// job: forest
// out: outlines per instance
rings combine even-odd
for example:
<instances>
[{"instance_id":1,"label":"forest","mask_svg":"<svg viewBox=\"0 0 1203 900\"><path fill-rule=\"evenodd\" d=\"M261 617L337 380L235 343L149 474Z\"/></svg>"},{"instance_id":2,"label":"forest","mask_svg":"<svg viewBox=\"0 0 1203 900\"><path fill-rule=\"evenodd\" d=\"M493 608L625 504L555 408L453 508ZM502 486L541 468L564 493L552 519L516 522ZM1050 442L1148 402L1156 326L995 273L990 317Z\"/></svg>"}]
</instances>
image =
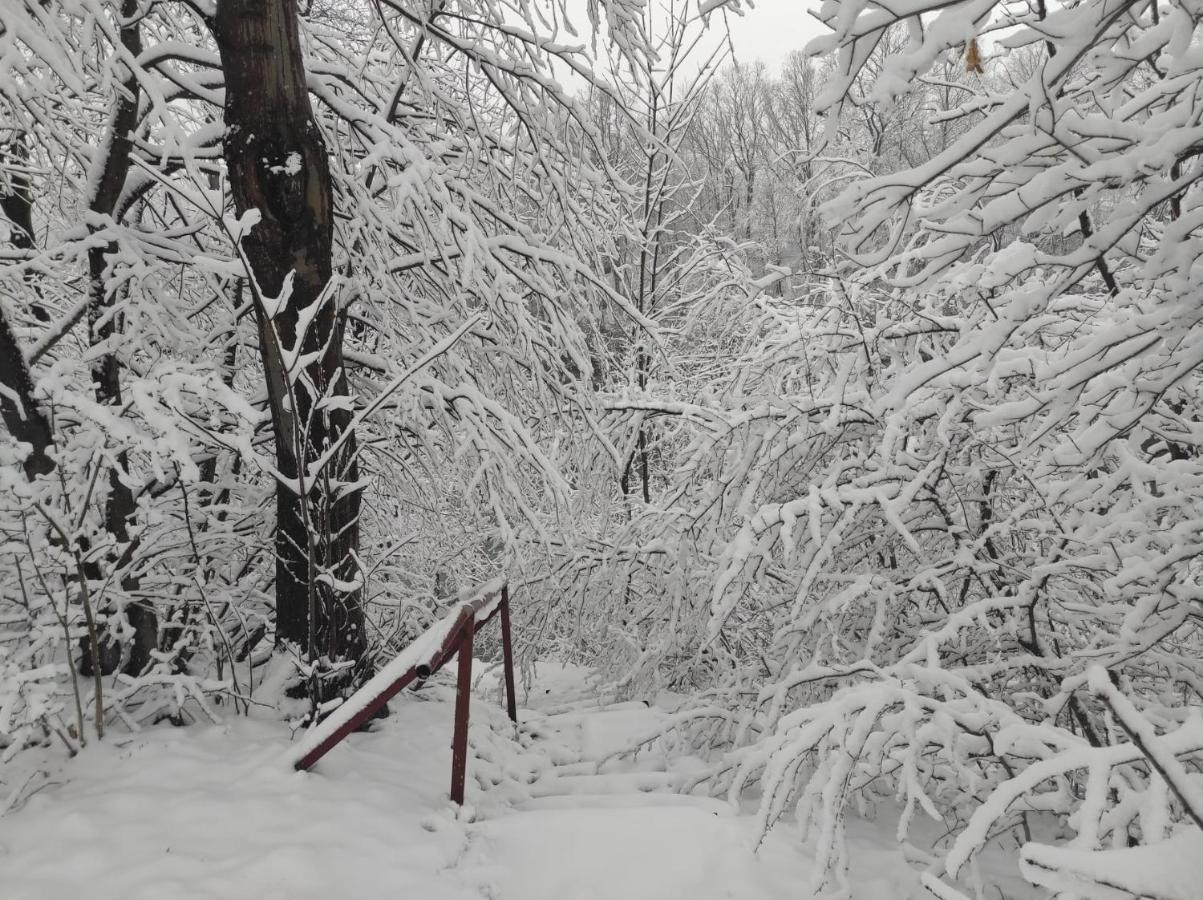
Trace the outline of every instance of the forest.
<instances>
[{"instance_id":1,"label":"forest","mask_svg":"<svg viewBox=\"0 0 1203 900\"><path fill-rule=\"evenodd\" d=\"M808 880L776 896L903 900L858 886L858 836L873 822L916 877L915 898L1197 898L1203 895L1203 275L1203 4L1190 0L818 0L795 11L823 28L772 68L725 36L730 19L760 12L742 0L0 0L0 884L22 865L6 836L110 748L160 732L177 748L203 747L214 724L258 719L281 746L321 720L482 584L509 586L521 676L529 690L543 661L589 670L591 690L618 704L677 698L653 728L610 754L630 760L654 748L691 760L673 791L728 803L759 847L777 834L808 861ZM153 896L276 896L247 890ZM482 636L476 654L491 662L500 648ZM404 697L388 713L404 735Z\"/></svg>"}]
</instances>

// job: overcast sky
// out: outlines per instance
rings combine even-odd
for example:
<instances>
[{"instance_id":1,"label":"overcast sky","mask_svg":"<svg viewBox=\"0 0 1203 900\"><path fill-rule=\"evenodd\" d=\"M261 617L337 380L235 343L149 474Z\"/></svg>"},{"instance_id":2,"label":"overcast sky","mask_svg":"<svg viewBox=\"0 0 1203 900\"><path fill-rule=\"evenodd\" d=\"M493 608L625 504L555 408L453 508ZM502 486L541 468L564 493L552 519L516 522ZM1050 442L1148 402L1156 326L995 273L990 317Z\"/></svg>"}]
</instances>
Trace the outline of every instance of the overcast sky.
<instances>
[{"instance_id":1,"label":"overcast sky","mask_svg":"<svg viewBox=\"0 0 1203 900\"><path fill-rule=\"evenodd\" d=\"M810 39L829 31L810 14L811 9L817 10L820 0L753 0L755 7L748 7L749 0L743 0L744 11L741 16L727 11L725 18L737 59L741 64L762 60L772 74L778 74L782 62L789 52L802 49ZM588 43L587 18L585 12L585 0L567 0L570 17L577 26L577 36L562 35L566 43ZM716 12L710 21L714 44L726 34L723 15ZM583 83L568 71L557 68L557 75L566 85L580 88ZM698 60L706 58L707 54L700 46L691 57ZM696 10L696 0L690 0L690 7ZM663 0L648 0L655 5Z\"/></svg>"},{"instance_id":2,"label":"overcast sky","mask_svg":"<svg viewBox=\"0 0 1203 900\"><path fill-rule=\"evenodd\" d=\"M809 12L818 8L818 0L755 0L755 8L748 9L743 16L727 13L727 20L730 24L732 41L739 61L744 63L761 58L774 73L789 51L802 48L812 38L827 31Z\"/></svg>"}]
</instances>

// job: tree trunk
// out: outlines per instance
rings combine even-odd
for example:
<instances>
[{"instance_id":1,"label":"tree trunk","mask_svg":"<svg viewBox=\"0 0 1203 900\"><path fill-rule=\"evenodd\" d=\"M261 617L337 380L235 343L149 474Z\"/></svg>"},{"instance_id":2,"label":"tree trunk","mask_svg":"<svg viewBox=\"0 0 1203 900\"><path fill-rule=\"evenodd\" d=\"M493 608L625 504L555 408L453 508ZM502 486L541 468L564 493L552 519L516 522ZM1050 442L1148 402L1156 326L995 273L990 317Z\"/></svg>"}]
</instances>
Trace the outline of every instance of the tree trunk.
<instances>
[{"instance_id":1,"label":"tree trunk","mask_svg":"<svg viewBox=\"0 0 1203 900\"><path fill-rule=\"evenodd\" d=\"M31 445L31 449L23 464L26 476L32 481L37 475L50 473L56 466L47 453L53 442L53 435L49 420L33 399L33 383L25 357L6 317L0 307L0 417L16 441ZM32 255L35 249L32 215L32 184L28 173L20 171L20 165L28 163L29 153L24 134L19 132L8 142L8 152L18 167L12 176L12 192L0 196L0 211L10 222L10 241L15 250ZM31 300L31 312L42 322L50 317L39 302ZM32 285L31 277L25 280Z\"/></svg>"},{"instance_id":2,"label":"tree trunk","mask_svg":"<svg viewBox=\"0 0 1203 900\"><path fill-rule=\"evenodd\" d=\"M98 403L119 408L123 403L120 376L121 366L113 350L113 339L120 335L120 319L114 308L114 291L110 290L105 278L108 260L116 249L115 242L88 249L90 301L88 315L92 346L104 345L104 351L93 365L92 377ZM90 205L91 212L112 219L131 168L132 136L137 126L141 84L131 72L122 84L109 127L106 146L99 147L97 153L105 155ZM122 450L108 471L108 492L105 504L105 528L121 550L110 555L113 567L127 565L133 550L128 526L137 511L132 489L121 477L128 465L128 454ZM123 671L134 676L142 673L151 660L151 652L157 645L157 622L154 608L145 602L128 603L123 611L133 635L127 651L101 653L100 670L106 674L124 657ZM135 59L142 53L139 0L124 0L121 10L122 24L118 35L124 51ZM139 589L137 579L126 575L120 583L127 595ZM85 649L80 671L91 674L90 650ZM106 635L106 646L113 640Z\"/></svg>"},{"instance_id":3,"label":"tree trunk","mask_svg":"<svg viewBox=\"0 0 1203 900\"><path fill-rule=\"evenodd\" d=\"M320 473L310 466L349 431L352 415L342 357L345 320L328 288L332 273L333 216L331 179L326 148L307 93L295 0L219 0L214 29L226 82L224 151L236 213L258 210L259 220L240 241L257 285L256 308L261 352L274 427L277 464L276 601L276 642L295 644L311 662L327 665L350 661L359 664L347 675L309 684L312 700L326 699L366 674L366 638L354 553L358 545L359 495L355 440L352 433ZM299 348L302 362L291 372L285 362ZM299 315L304 309L309 325L298 335Z\"/></svg>"},{"instance_id":4,"label":"tree trunk","mask_svg":"<svg viewBox=\"0 0 1203 900\"><path fill-rule=\"evenodd\" d=\"M755 186L755 170L750 163L745 173L745 213L746 217L745 232L745 239L751 241L753 232L753 209Z\"/></svg>"},{"instance_id":5,"label":"tree trunk","mask_svg":"<svg viewBox=\"0 0 1203 900\"><path fill-rule=\"evenodd\" d=\"M52 444L53 438L49 421L33 399L33 384L22 352L1 307L0 310L0 413L7 428L17 441L30 444L31 450L24 462L25 475L31 480L38 475L50 473L54 468L54 463L46 452Z\"/></svg>"},{"instance_id":6,"label":"tree trunk","mask_svg":"<svg viewBox=\"0 0 1203 900\"><path fill-rule=\"evenodd\" d=\"M8 142L8 152L15 164L11 176L12 192L0 196L0 211L10 222L10 241L14 249L31 258L36 250L33 222L33 201L32 180L29 172L30 154L26 135L19 131ZM50 315L40 301L35 275L27 270L24 280L30 289L29 310L38 321L49 322Z\"/></svg>"}]
</instances>

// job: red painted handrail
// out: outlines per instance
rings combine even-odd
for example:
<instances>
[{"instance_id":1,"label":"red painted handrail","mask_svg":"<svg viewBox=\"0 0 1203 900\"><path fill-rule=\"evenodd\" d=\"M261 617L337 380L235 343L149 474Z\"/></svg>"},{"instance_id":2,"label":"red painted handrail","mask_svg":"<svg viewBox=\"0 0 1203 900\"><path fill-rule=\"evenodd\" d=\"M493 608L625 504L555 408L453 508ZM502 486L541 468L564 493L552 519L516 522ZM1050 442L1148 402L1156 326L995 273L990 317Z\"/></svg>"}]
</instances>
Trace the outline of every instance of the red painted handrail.
<instances>
[{"instance_id":1,"label":"red painted handrail","mask_svg":"<svg viewBox=\"0 0 1203 900\"><path fill-rule=\"evenodd\" d=\"M504 675L508 717L516 723L517 717L508 586L503 584L499 589L486 590L481 596L465 602L416 640L325 719L308 732L290 753L290 760L296 770L308 770L330 750L367 721L390 699L414 681L424 680L444 666L455 654L459 657L452 753L451 799L462 806L466 776L467 742L473 645L476 632L500 613Z\"/></svg>"}]
</instances>

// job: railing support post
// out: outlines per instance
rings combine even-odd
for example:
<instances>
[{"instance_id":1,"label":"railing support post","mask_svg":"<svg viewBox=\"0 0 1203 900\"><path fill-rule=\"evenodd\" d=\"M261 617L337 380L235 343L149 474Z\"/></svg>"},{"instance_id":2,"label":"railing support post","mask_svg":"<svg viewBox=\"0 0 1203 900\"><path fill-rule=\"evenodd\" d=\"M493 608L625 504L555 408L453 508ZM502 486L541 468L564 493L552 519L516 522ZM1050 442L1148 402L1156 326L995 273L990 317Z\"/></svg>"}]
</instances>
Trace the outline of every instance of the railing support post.
<instances>
[{"instance_id":1,"label":"railing support post","mask_svg":"<svg viewBox=\"0 0 1203 900\"><path fill-rule=\"evenodd\" d=\"M515 678L511 632L510 609L508 587L503 585L500 606L500 622L503 650L503 666L506 691L507 709L510 720L516 724L517 719Z\"/></svg>"},{"instance_id":2,"label":"railing support post","mask_svg":"<svg viewBox=\"0 0 1203 900\"><path fill-rule=\"evenodd\" d=\"M457 654L459 659L452 745L451 801L463 805L465 792L474 636L477 629L500 613L504 659L504 670L508 713L511 720L517 723L516 694L508 587L502 584L500 600L495 589L458 605L456 611L437 624L442 636L437 647L425 648L420 655L397 657L328 717L314 727L288 755L288 761L297 770L308 770L330 750L373 715L391 698L415 681L421 682L443 668ZM480 616L486 607L489 611L488 616Z\"/></svg>"},{"instance_id":3,"label":"railing support post","mask_svg":"<svg viewBox=\"0 0 1203 900\"><path fill-rule=\"evenodd\" d=\"M464 801L466 775L469 710L471 695L471 674L473 658L473 640L475 629L474 617L469 616L462 627L457 651L458 655L458 673L452 751L453 751L450 796L453 803L462 806Z\"/></svg>"}]
</instances>

